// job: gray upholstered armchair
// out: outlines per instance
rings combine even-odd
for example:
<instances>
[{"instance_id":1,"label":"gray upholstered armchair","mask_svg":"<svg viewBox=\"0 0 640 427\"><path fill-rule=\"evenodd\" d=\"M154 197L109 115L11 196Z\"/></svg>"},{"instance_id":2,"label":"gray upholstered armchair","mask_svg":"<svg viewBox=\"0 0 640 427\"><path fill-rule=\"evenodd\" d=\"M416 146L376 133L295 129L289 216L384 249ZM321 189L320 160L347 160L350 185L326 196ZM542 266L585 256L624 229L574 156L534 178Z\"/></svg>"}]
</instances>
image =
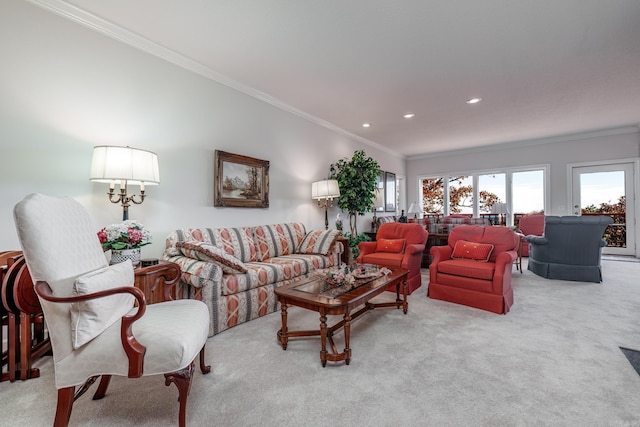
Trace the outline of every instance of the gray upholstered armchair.
<instances>
[{"instance_id":1,"label":"gray upholstered armchair","mask_svg":"<svg viewBox=\"0 0 640 427\"><path fill-rule=\"evenodd\" d=\"M544 236L526 236L526 240L530 245L528 269L536 274L546 278L600 283L602 279L600 264L601 250L606 244L602 237L608 225L612 223L613 219L607 216L545 216Z\"/></svg>"}]
</instances>

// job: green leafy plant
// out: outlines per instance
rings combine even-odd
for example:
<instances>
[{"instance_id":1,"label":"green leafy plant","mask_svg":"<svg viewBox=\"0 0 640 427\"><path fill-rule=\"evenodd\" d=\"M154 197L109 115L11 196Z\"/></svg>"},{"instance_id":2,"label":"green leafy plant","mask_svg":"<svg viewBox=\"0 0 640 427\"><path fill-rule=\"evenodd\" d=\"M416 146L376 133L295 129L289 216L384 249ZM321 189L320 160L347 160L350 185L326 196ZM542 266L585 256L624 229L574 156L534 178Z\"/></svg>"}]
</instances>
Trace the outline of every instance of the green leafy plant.
<instances>
[{"instance_id":1,"label":"green leafy plant","mask_svg":"<svg viewBox=\"0 0 640 427\"><path fill-rule=\"evenodd\" d=\"M376 160L367 156L364 150L359 150L354 152L353 157L340 159L335 163L330 165L330 178L337 180L340 188L340 196L338 200L338 208L349 213L351 236L358 236L357 225L356 221L357 215L361 215L372 210L376 196L375 191L377 187L377 179L380 172L380 166Z\"/></svg>"},{"instance_id":2,"label":"green leafy plant","mask_svg":"<svg viewBox=\"0 0 640 427\"><path fill-rule=\"evenodd\" d=\"M366 234L362 233L358 235L354 235L348 232L344 233L344 237L348 239L348 247L349 245L354 261L359 255L359 249L358 244L363 241L369 241L371 240Z\"/></svg>"}]
</instances>

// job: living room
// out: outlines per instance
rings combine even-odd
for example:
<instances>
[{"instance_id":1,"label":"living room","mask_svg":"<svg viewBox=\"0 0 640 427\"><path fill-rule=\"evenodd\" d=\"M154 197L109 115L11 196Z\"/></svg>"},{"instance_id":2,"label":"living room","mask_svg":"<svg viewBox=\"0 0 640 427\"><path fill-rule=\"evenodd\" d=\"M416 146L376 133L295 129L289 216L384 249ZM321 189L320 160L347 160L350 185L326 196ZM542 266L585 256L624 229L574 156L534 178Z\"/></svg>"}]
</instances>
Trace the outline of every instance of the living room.
<instances>
[{"instance_id":1,"label":"living room","mask_svg":"<svg viewBox=\"0 0 640 427\"><path fill-rule=\"evenodd\" d=\"M75 198L88 210L98 227L119 221L123 208L107 200L108 185L89 181L92 152L95 145L128 145L158 153L161 184L147 187L145 202L131 207L130 217L141 221L153 234L153 243L143 249L143 257L161 257L168 233L182 227L229 227L302 221L310 230L324 228L324 212L311 201L311 183L327 177L329 165L361 148L378 161L382 170L393 172L400 178L398 208L406 210L418 194L418 178L427 174L465 173L532 165L548 165L548 215L570 215L570 166L625 161L636 163L635 189L638 185L637 167L640 150L639 118L603 128L587 127L576 132L559 132L542 137L504 140L498 128L495 140L482 147L459 149L440 148L437 152L408 155L331 125L248 87L243 92L216 72L182 57L171 62L161 57L167 53L150 44L148 52L116 39L118 34L110 25L101 33L46 8L56 3L63 12L73 13L72 2L27 2L12 0L0 3L1 100L0 119L0 192L3 202L0 212L0 250L19 249L13 218L12 207L26 195L35 192ZM221 150L269 161L269 209L226 208L214 207L214 150ZM247 346L254 352L263 351L247 341L261 337L275 346L273 323L246 336L222 334L209 340L215 377L233 376L230 364L216 366L218 354L226 352L242 357L238 347ZM633 293L629 300L639 298L632 284L636 263L606 264L605 271L627 281L622 289ZM247 425L274 424L276 415L283 424L321 425L323 421L289 419L286 414L275 412L243 419ZM170 413L167 419L154 420L159 424L173 423L175 394L158 386L159 378L146 378L141 381L148 390L158 390ZM462 322L495 323L488 315L469 311L455 315L443 313L439 320L449 320L463 330ZM303 372L311 377L309 388L324 375L339 381L341 373L356 366L340 366L325 372L315 366ZM110 410L136 413L136 399L125 392L130 379L120 395L119 405ZM537 424L511 415L492 419L508 425ZM209 402L192 398L202 390L197 373L191 402L215 405L216 395L209 395ZM3 398L0 406L5 414L5 395L12 395L18 384L1 383ZM286 413L286 396L293 399L297 389L290 389L273 403ZM51 382L46 384L50 413L52 417L56 394ZM358 217L359 230L368 231L372 214ZM638 332L628 332L626 345L640 347ZM516 295L516 306L529 292L525 270L521 293ZM317 351L310 342L309 347L291 348L296 356ZM637 392L638 378L627 378L625 384L630 393ZM329 408L308 408L312 415L328 417ZM473 400L467 395L458 404L473 412ZM461 418L441 419L440 425L462 425ZM18 406L37 397L22 395L10 405ZM425 281L411 301L426 298ZM334 391L334 397L349 402L348 391ZM222 411L239 410L232 401L226 401ZM360 386L358 393L369 393L375 382ZM415 319L430 329L439 327L427 319ZM398 346L402 339L397 337L379 346ZM625 89L640 96L640 82ZM253 387L249 378L243 377L239 389ZM339 209L329 208L330 229ZM395 381L390 373L383 373L379 383ZM626 417L627 425L639 425L638 418ZM629 54L631 63L637 65L636 49ZM575 297L563 286L563 297L570 299ZM536 282L535 289L552 289L543 283ZM373 329L379 322L362 325L362 329ZM547 418L548 424L559 425L558 418ZM640 408L638 401L630 399L626 404ZM84 397L83 406L107 402L92 402ZM270 315L270 323L279 321L278 314ZM567 425L583 418L567 417ZM639 227L635 228L635 242L640 241ZM429 301L415 302L430 310ZM327 385L319 385L320 392L329 393ZM499 334L504 323L490 329ZM390 318L384 330L392 334ZM414 407L406 412L425 415ZM114 423L129 424L126 416ZM409 381L407 393L418 384ZM509 323L511 314L498 317ZM192 406L189 414L195 416L198 407ZM561 309L555 298L549 304ZM525 326L527 319L512 322ZM318 361L310 357L304 361L312 364ZM620 416L613 424L624 425ZM423 425L438 424L434 418ZM241 389L231 392L242 398ZM418 330L409 339L419 339ZM152 418L152 408L143 413ZM491 426L491 416L482 421ZM640 210L636 196L636 218ZM511 347L523 345L509 340ZM390 354L388 364L396 363ZM548 303L536 298L540 306Z\"/></svg>"}]
</instances>

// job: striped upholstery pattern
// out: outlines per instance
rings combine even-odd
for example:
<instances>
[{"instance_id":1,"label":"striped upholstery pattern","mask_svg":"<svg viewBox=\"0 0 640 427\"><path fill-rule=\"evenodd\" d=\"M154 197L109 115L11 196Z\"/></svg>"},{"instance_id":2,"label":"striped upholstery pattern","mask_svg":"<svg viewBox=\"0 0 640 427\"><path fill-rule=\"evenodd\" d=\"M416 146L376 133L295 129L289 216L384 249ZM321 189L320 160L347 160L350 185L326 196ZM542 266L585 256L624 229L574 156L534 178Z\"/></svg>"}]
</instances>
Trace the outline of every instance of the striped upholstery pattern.
<instances>
[{"instance_id":1,"label":"striped upholstery pattern","mask_svg":"<svg viewBox=\"0 0 640 427\"><path fill-rule=\"evenodd\" d=\"M164 256L175 256L180 255L180 251L176 246L177 241L195 241L207 243L222 249L226 253L233 256L243 262L250 262L258 260L258 255L257 248L254 242L254 235L252 227L241 227L237 228L218 228L216 229L204 228L183 229L172 232L168 237L166 241L165 252Z\"/></svg>"},{"instance_id":2,"label":"striped upholstery pattern","mask_svg":"<svg viewBox=\"0 0 640 427\"><path fill-rule=\"evenodd\" d=\"M294 253L296 249L307 233L302 223L289 223L287 224L279 224L258 226L254 228L255 240L258 250L258 260L264 261L271 258Z\"/></svg>"},{"instance_id":3,"label":"striped upholstery pattern","mask_svg":"<svg viewBox=\"0 0 640 427\"><path fill-rule=\"evenodd\" d=\"M201 299L208 307L210 316L209 337L228 328L276 311L278 307L274 289L292 281L306 277L315 270L331 267L338 258L335 253L339 245L333 245L327 255L318 254L296 253L296 249L308 234L302 223L287 223L246 227L209 229L211 228L196 228L176 230L169 234L166 240L163 258L181 265L182 273L178 291L179 297ZM243 273L224 272L221 265L185 256L175 245L184 241L197 241L206 243L224 250L243 262L248 272Z\"/></svg>"}]
</instances>

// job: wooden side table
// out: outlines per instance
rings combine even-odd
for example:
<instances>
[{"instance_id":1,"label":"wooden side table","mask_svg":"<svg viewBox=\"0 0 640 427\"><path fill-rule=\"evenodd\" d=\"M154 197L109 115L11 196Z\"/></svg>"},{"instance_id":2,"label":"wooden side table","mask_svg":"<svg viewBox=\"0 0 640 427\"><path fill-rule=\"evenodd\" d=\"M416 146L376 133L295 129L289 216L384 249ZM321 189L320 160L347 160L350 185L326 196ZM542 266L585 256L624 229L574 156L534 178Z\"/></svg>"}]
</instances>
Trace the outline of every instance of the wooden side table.
<instances>
[{"instance_id":1,"label":"wooden side table","mask_svg":"<svg viewBox=\"0 0 640 427\"><path fill-rule=\"evenodd\" d=\"M159 264L146 267L139 267L134 270L135 274L135 280L134 285L144 292L147 304L152 304L171 300L175 299L176 291L175 286L179 281L181 274L181 270L179 265L175 263L166 261L159 261Z\"/></svg>"}]
</instances>

